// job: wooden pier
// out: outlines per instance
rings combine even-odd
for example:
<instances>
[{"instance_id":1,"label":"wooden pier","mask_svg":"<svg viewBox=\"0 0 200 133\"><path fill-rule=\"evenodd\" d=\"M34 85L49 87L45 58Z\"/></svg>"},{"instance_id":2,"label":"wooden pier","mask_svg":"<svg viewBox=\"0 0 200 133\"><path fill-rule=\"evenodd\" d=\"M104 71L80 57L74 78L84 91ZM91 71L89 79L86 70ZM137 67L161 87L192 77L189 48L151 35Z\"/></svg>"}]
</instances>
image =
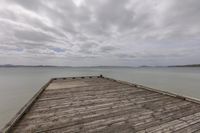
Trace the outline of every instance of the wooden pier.
<instances>
[{"instance_id":1,"label":"wooden pier","mask_svg":"<svg viewBox=\"0 0 200 133\"><path fill-rule=\"evenodd\" d=\"M30 100L2 130L3 133L33 133L31 132L40 133L48 132L51 133L160 133L164 132L168 133L172 132L181 133L200 133L200 105L199 101L166 92L160 91L139 85L125 82L103 77L104 76L95 76L89 77L53 78L45 86L41 88L37 94Z\"/></svg>"}]
</instances>

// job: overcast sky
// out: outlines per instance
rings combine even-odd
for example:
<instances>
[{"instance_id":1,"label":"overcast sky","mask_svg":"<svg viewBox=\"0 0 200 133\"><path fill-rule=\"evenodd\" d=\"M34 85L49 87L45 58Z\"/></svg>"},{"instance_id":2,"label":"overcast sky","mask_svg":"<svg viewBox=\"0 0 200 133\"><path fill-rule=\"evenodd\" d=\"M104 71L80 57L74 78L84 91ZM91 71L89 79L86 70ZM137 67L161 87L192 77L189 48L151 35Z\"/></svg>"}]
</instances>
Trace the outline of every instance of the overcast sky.
<instances>
[{"instance_id":1,"label":"overcast sky","mask_svg":"<svg viewBox=\"0 0 200 133\"><path fill-rule=\"evenodd\" d=\"M185 64L200 63L200 0L0 0L0 64L51 65L85 66L98 65L124 65L128 66L149 65L162 65Z\"/></svg>"}]
</instances>

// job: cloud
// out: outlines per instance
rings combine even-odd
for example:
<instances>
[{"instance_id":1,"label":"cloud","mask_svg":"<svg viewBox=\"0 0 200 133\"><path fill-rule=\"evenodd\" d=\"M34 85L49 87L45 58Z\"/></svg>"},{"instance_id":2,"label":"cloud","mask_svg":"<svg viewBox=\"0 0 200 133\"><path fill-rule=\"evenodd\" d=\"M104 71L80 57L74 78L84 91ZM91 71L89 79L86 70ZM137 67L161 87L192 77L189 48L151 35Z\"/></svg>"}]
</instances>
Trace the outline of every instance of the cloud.
<instances>
[{"instance_id":1,"label":"cloud","mask_svg":"<svg viewBox=\"0 0 200 133\"><path fill-rule=\"evenodd\" d=\"M131 59L135 58L137 56L133 55L124 53L119 53L115 55L120 58Z\"/></svg>"},{"instance_id":2,"label":"cloud","mask_svg":"<svg viewBox=\"0 0 200 133\"><path fill-rule=\"evenodd\" d=\"M100 50L102 53L106 53L111 52L117 49L116 47L112 46L104 46L100 48Z\"/></svg>"},{"instance_id":3,"label":"cloud","mask_svg":"<svg viewBox=\"0 0 200 133\"><path fill-rule=\"evenodd\" d=\"M182 0L181 2L177 0L146 0L142 1L138 0L61 0L57 1L53 0L0 0L0 60L1 64L14 64L16 59L20 60L19 64L41 64L64 65L140 65L187 64L200 62L200 47L199 43L200 31L200 15L199 11L200 7L200 1L196 0ZM42 60L37 60L40 56Z\"/></svg>"},{"instance_id":4,"label":"cloud","mask_svg":"<svg viewBox=\"0 0 200 133\"><path fill-rule=\"evenodd\" d=\"M92 41L89 41L85 42L79 45L81 46L79 48L81 49L79 50L80 54L82 53L85 54L94 54L95 50L98 46L98 43Z\"/></svg>"}]
</instances>

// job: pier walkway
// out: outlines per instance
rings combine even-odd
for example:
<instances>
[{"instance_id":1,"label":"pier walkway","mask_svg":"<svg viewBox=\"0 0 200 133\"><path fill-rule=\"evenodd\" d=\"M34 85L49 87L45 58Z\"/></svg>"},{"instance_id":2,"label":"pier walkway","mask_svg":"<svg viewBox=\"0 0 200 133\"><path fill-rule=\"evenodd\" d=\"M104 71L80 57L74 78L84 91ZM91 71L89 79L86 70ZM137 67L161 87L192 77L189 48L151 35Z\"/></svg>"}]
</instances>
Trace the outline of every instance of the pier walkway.
<instances>
[{"instance_id":1,"label":"pier walkway","mask_svg":"<svg viewBox=\"0 0 200 133\"><path fill-rule=\"evenodd\" d=\"M55 78L50 80L17 114L4 128L2 132L9 133L7 132L16 133L33 133L31 132L42 133L46 132L49 133L163 133L168 133L172 132L181 133L200 133L200 104L198 101L188 98L179 96L169 93L152 89L144 86L129 83L99 76L86 77Z\"/></svg>"}]
</instances>

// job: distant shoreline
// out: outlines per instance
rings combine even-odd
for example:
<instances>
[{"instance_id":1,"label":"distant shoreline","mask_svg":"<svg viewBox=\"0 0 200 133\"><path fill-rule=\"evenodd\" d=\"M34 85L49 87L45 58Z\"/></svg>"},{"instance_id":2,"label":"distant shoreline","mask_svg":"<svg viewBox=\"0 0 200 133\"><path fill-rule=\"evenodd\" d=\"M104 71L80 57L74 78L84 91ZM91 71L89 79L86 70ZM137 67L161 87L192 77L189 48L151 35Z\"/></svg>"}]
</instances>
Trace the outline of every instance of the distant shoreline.
<instances>
[{"instance_id":1,"label":"distant shoreline","mask_svg":"<svg viewBox=\"0 0 200 133\"><path fill-rule=\"evenodd\" d=\"M66 68L149 68L164 67L200 67L200 64L196 64L184 65L179 65L163 66L61 66L45 65L18 65L6 64L4 65L0 65L0 67L12 68L15 67L40 67L44 68L45 67L51 67Z\"/></svg>"},{"instance_id":2,"label":"distant shoreline","mask_svg":"<svg viewBox=\"0 0 200 133\"><path fill-rule=\"evenodd\" d=\"M167 67L200 67L200 64L193 64L189 65L181 65L169 66Z\"/></svg>"}]
</instances>

